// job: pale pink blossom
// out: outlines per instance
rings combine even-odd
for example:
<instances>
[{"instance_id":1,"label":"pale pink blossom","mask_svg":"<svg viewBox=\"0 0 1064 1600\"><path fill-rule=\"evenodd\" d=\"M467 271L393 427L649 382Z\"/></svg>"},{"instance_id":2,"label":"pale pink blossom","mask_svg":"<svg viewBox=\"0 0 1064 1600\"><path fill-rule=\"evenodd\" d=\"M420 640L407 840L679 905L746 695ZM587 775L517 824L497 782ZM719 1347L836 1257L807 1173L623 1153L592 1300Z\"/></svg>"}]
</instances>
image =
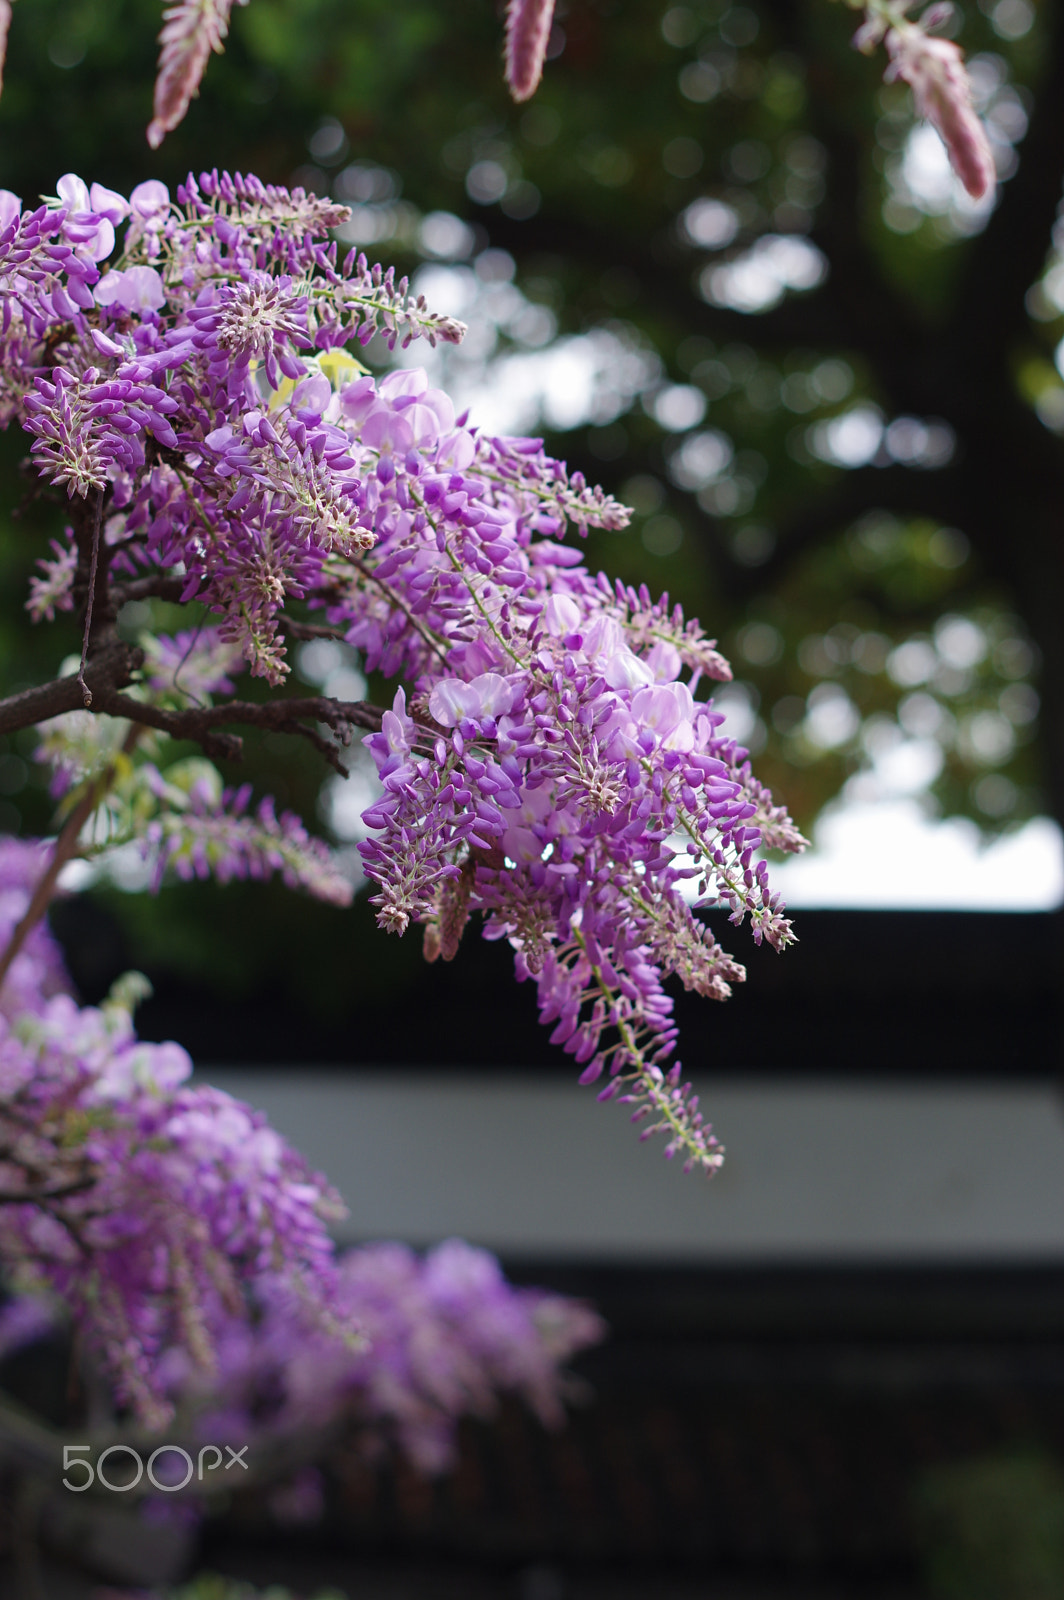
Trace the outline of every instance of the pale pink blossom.
<instances>
[{"instance_id":1,"label":"pale pink blossom","mask_svg":"<svg viewBox=\"0 0 1064 1600\"><path fill-rule=\"evenodd\" d=\"M669 683L678 678L682 667L682 662L679 652L673 644L664 640L659 640L653 645L644 658L647 666L653 672L656 683Z\"/></svg>"},{"instance_id":2,"label":"pale pink blossom","mask_svg":"<svg viewBox=\"0 0 1064 1600\"><path fill-rule=\"evenodd\" d=\"M94 262L106 259L114 250L115 236L113 223L107 215L97 211L87 186L81 178L69 172L58 181L57 196L66 209L67 215L63 227L64 236ZM112 191L100 188L99 193L109 210L113 210L106 198L112 196Z\"/></svg>"},{"instance_id":3,"label":"pale pink blossom","mask_svg":"<svg viewBox=\"0 0 1064 1600\"><path fill-rule=\"evenodd\" d=\"M93 293L97 306L117 307L128 313L140 313L161 309L165 302L165 291L162 279L154 268L140 264L124 269L107 272Z\"/></svg>"},{"instance_id":4,"label":"pale pink blossom","mask_svg":"<svg viewBox=\"0 0 1064 1600\"><path fill-rule=\"evenodd\" d=\"M434 686L429 701L431 714L442 726L453 727L465 717L478 721L488 717L495 718L509 711L513 703L513 690L504 677L496 673L485 673L474 678L469 682L454 678L443 679Z\"/></svg>"},{"instance_id":5,"label":"pale pink blossom","mask_svg":"<svg viewBox=\"0 0 1064 1600\"><path fill-rule=\"evenodd\" d=\"M641 689L634 695L631 704L632 715L638 724L654 733L666 750L688 751L693 748L695 703L687 683L673 682Z\"/></svg>"},{"instance_id":6,"label":"pale pink blossom","mask_svg":"<svg viewBox=\"0 0 1064 1600\"><path fill-rule=\"evenodd\" d=\"M91 210L116 225L130 215L131 205L122 195L94 181L89 190L88 198Z\"/></svg>"},{"instance_id":7,"label":"pale pink blossom","mask_svg":"<svg viewBox=\"0 0 1064 1600\"><path fill-rule=\"evenodd\" d=\"M550 597L544 608L544 621L552 637L560 638L577 632L583 620L583 615L580 608L571 596L563 594L555 594Z\"/></svg>"},{"instance_id":8,"label":"pale pink blossom","mask_svg":"<svg viewBox=\"0 0 1064 1600\"><path fill-rule=\"evenodd\" d=\"M170 213L170 197L168 187L159 180L150 179L143 182L134 188L130 197L130 208L137 221L146 226L154 224L161 226Z\"/></svg>"}]
</instances>

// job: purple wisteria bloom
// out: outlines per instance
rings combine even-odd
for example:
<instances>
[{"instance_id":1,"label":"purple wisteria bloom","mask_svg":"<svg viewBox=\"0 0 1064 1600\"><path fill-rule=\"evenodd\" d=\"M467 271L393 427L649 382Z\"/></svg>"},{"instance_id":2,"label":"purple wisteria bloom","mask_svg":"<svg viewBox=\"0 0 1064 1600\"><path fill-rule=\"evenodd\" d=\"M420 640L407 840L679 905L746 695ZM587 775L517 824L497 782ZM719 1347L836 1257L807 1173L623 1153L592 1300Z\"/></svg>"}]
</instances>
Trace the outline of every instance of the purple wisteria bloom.
<instances>
[{"instance_id":1,"label":"purple wisteria bloom","mask_svg":"<svg viewBox=\"0 0 1064 1600\"><path fill-rule=\"evenodd\" d=\"M399 934L420 923L428 959L452 959L472 913L514 949L517 977L536 982L542 1018L603 1098L619 1097L646 1133L664 1132L667 1153L712 1172L722 1153L677 1065L669 979L718 1000L744 975L697 914L718 906L780 950L794 937L760 852L805 843L756 778L706 692L731 673L713 641L675 605L587 570L568 535L624 527L629 512L528 439L492 437L469 425L417 367L371 376L352 354L377 334L389 345L462 338L462 326L431 311L404 281L331 240L345 208L242 175L190 176L173 202L156 181L123 198L68 176L45 208L24 217L13 198L0 237L0 309L18 334L0 378L0 407L30 431L37 468L80 506L80 552L102 520L110 570L208 609L216 665L185 671L173 657L191 643L149 646L143 694L198 704L224 688L238 659L275 689L286 681L291 630L324 630L361 652L366 669L401 681L367 741L383 790L362 818L370 836L359 846L382 928ZM300 824L198 770L179 784L159 766L141 765L142 785L126 811L159 870L253 876L272 870L329 898L350 895ZM45 616L77 591L62 548L34 582L33 612ZM125 227L110 264L102 246Z\"/></svg>"},{"instance_id":2,"label":"purple wisteria bloom","mask_svg":"<svg viewBox=\"0 0 1064 1600\"><path fill-rule=\"evenodd\" d=\"M39 922L0 986L0 1267L21 1292L0 1306L0 1359L47 1334L68 1314L112 1381L118 1402L149 1428L196 1414L204 1437L243 1443L265 1434L305 1434L347 1413L366 1448L396 1442L423 1471L447 1465L458 1418L487 1412L499 1391L519 1393L548 1426L560 1423L566 1388L563 1363L603 1334L601 1321L583 1305L542 1291L510 1288L492 1257L453 1240L422 1260L398 1245L370 1246L337 1259L327 1226L345 1214L340 1198L252 1108L213 1088L189 1083L191 1063L180 1045L141 1042L132 1027L131 1006L149 990L145 979L129 973L102 1007L80 1007L72 997L60 952ZM9 839L0 843L0 942L24 913L49 851L43 844Z\"/></svg>"},{"instance_id":3,"label":"purple wisteria bloom","mask_svg":"<svg viewBox=\"0 0 1064 1600\"><path fill-rule=\"evenodd\" d=\"M179 1347L204 1375L216 1371L218 1339L253 1311L260 1283L282 1284L298 1295L310 1321L338 1329L333 1248L326 1225L343 1212L338 1197L268 1125L262 1115L214 1088L190 1086L191 1062L179 1045L139 1042L130 1017L130 1002L145 986L129 982L103 1007L79 1007L70 994L58 951L39 923L0 990L0 1260L25 1286L48 1289L65 1303L110 1371L120 1398L148 1423L161 1423L172 1411L160 1363L168 1350ZM36 844L7 841L0 856L0 938L5 940L27 904L45 852Z\"/></svg>"},{"instance_id":4,"label":"purple wisteria bloom","mask_svg":"<svg viewBox=\"0 0 1064 1600\"><path fill-rule=\"evenodd\" d=\"M349 1251L338 1259L333 1307L340 1320L361 1330L361 1340L345 1342L311 1322L281 1283L264 1287L257 1324L233 1321L218 1350L218 1377L210 1384L186 1362L171 1364L175 1396L195 1403L202 1436L243 1441L256 1435L307 1434L347 1417L368 1456L395 1445L424 1473L439 1473L453 1463L457 1422L463 1415L490 1416L501 1392L521 1397L548 1428L561 1424L567 1387L563 1364L605 1335L602 1320L583 1303L539 1289L514 1289L491 1254L451 1239L422 1256L398 1243L373 1244Z\"/></svg>"}]
</instances>

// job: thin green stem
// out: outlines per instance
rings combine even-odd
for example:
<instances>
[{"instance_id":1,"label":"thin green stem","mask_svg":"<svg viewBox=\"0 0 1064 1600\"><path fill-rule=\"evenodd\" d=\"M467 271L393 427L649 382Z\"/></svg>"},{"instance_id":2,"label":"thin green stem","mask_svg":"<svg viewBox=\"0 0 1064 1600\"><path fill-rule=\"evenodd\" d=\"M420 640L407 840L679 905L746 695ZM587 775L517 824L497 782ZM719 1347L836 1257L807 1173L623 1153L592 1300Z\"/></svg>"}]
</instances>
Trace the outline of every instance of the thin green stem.
<instances>
[{"instance_id":1,"label":"thin green stem","mask_svg":"<svg viewBox=\"0 0 1064 1600\"><path fill-rule=\"evenodd\" d=\"M674 1137L695 1159L704 1165L706 1153L692 1136L691 1130L676 1110L665 1084L665 1076L659 1068L647 1060L628 1019L614 1015L612 1025L616 1027L626 1051L635 1064L634 1069L619 1075L621 1082L639 1082L644 1096L660 1119L658 1126L667 1125ZM590 959L582 931L573 929L574 940L584 956L602 997L612 1010L616 998L597 964Z\"/></svg>"}]
</instances>

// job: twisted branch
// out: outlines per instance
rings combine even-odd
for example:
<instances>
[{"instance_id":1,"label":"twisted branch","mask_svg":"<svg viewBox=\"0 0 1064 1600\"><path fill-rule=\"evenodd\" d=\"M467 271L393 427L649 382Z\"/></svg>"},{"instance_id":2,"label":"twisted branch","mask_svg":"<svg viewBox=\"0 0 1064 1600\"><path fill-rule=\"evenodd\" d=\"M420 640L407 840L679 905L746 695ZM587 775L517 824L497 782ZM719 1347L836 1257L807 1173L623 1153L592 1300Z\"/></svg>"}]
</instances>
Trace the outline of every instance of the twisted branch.
<instances>
[{"instance_id":1,"label":"twisted branch","mask_svg":"<svg viewBox=\"0 0 1064 1600\"><path fill-rule=\"evenodd\" d=\"M0 700L0 735L6 735L37 724L73 710L83 709L83 691L78 676L71 675L21 692ZM95 703L97 698L129 683L135 670L143 663L143 652L130 645L119 643L100 652L86 665L84 679L94 698L93 710L102 709Z\"/></svg>"},{"instance_id":2,"label":"twisted branch","mask_svg":"<svg viewBox=\"0 0 1064 1600\"><path fill-rule=\"evenodd\" d=\"M239 735L217 731L225 724L237 723L270 731L297 734L310 740L339 771L337 746L322 738L312 724L321 722L338 735L341 745L349 743L351 729L358 727L374 732L380 729L384 710L362 702L343 702L324 696L293 698L263 703L232 700L221 705L177 711L142 702L114 690L101 694L92 708L162 731L174 738L196 741L209 756L240 760L243 742Z\"/></svg>"}]
</instances>

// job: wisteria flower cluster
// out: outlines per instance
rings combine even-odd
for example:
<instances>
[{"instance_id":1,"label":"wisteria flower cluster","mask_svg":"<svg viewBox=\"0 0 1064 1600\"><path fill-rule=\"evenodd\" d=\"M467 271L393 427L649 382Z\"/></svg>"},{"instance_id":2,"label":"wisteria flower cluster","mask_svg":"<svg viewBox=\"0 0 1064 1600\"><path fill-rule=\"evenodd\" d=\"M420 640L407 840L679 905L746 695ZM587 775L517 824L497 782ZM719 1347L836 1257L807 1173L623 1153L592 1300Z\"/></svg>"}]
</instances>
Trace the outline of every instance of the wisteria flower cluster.
<instances>
[{"instance_id":1,"label":"wisteria flower cluster","mask_svg":"<svg viewBox=\"0 0 1064 1600\"><path fill-rule=\"evenodd\" d=\"M713 1171L722 1154L673 1058L676 1035L666 980L719 1000L743 974L694 912L721 905L780 950L793 937L758 850L802 848L801 835L761 786L700 687L731 676L713 641L667 600L591 575L565 540L569 528L623 528L628 511L526 439L490 438L469 425L415 367L373 378L349 352L379 332L388 343L461 338L461 326L434 314L402 281L328 241L343 208L243 178L208 173L170 196L154 181L124 198L67 176L53 201L28 214L7 196L0 242L0 301L9 330L0 404L28 430L41 476L66 492L73 516L67 544L44 560L29 605L36 616L76 603L86 619L84 661L23 710L28 722L62 711L42 745L97 843L138 837L161 871L283 874L312 891L339 900L349 891L297 824L229 789L206 761L160 769L159 739L198 738L207 757L235 756L240 741L223 726L244 723L299 733L337 765L354 727L365 727L384 793L364 814L370 837L361 848L382 928L398 933L421 923L427 958L452 959L471 912L515 949L518 977L536 981L542 1018L605 1099L618 1097L687 1164ZM326 699L221 700L241 665L279 691L288 675L290 639L327 635L358 648L369 670L403 680L388 711ZM184 602L219 619L174 639L124 643L114 625L123 600L156 596Z\"/></svg>"},{"instance_id":2,"label":"wisteria flower cluster","mask_svg":"<svg viewBox=\"0 0 1064 1600\"><path fill-rule=\"evenodd\" d=\"M994 159L987 131L973 107L971 84L960 47L950 39L936 36L934 31L948 23L955 9L947 0L935 0L917 21L908 16L914 0L847 0L856 9L865 9L865 18L852 43L866 54L884 42L890 61L885 75L888 82L900 79L911 86L917 114L932 123L942 139L952 166L971 198L978 200L993 192L996 180Z\"/></svg>"},{"instance_id":3,"label":"wisteria flower cluster","mask_svg":"<svg viewBox=\"0 0 1064 1600\"><path fill-rule=\"evenodd\" d=\"M711 639L670 602L590 574L566 533L625 526L628 511L528 440L485 437L411 366L375 379L353 354L378 334L390 346L463 335L392 274L331 242L344 208L245 178L208 173L170 194L151 181L126 198L69 174L35 211L0 193L0 418L27 430L43 490L68 508L69 528L41 560L26 606L40 622L75 611L84 645L52 682L0 700L0 733L36 726L62 823L54 844L8 843L0 857L0 1262L63 1299L113 1375L120 1398L151 1424L221 1380L246 1413L267 1376L292 1418L356 1394L362 1415L429 1465L443 1460L453 1418L509 1386L550 1416L558 1404L557 1362L596 1334L588 1313L506 1289L490 1261L453 1244L423 1263L392 1246L336 1262L327 1230L338 1199L254 1112L212 1089L191 1086L183 1050L138 1042L130 1019L136 983L99 1008L77 1006L43 919L66 860L135 844L161 876L267 876L342 904L352 891L325 844L217 769L241 756L241 725L297 736L342 772L345 747L360 729L380 775L362 853L382 928L398 933L420 924L427 958L452 960L472 913L515 950L517 977L536 982L542 1018L605 1099L618 1097L687 1164L713 1172L723 1155L678 1068L668 978L717 1000L743 975L696 913L720 904L780 950L793 936L757 851L805 842L758 782L702 690L731 674ZM372 671L400 680L390 709L287 691L293 641L342 638ZM128 601L188 606L190 627L129 638L118 622ZM237 699L236 679L246 671L266 692Z\"/></svg>"},{"instance_id":4,"label":"wisteria flower cluster","mask_svg":"<svg viewBox=\"0 0 1064 1600\"><path fill-rule=\"evenodd\" d=\"M282 1283L332 1336L355 1332L336 1315L333 1249L326 1225L344 1212L337 1196L268 1126L263 1116L214 1088L188 1085L192 1063L178 1045L139 1042L131 1021L132 1004L144 993L144 980L126 979L103 1007L79 1007L69 992L59 952L40 923L14 962L0 997L0 1262L25 1286L46 1288L59 1296L110 1370L119 1398L150 1426L164 1422L171 1412L159 1361L170 1348L180 1348L202 1374L216 1372L218 1337L250 1312L258 1285ZM28 902L44 853L37 844L6 840L0 852L0 937L6 938Z\"/></svg>"},{"instance_id":5,"label":"wisteria flower cluster","mask_svg":"<svg viewBox=\"0 0 1064 1600\"><path fill-rule=\"evenodd\" d=\"M547 1428L560 1425L568 1389L563 1364L605 1334L601 1318L580 1302L542 1290L514 1288L505 1279L494 1256L452 1239L421 1256L398 1242L374 1244L350 1250L337 1259L333 1314L362 1330L362 1344L345 1343L314 1325L283 1283L263 1295L257 1324L232 1322L218 1350L218 1380L204 1391L203 1378L189 1367L172 1378L177 1393L198 1404L197 1427L204 1437L242 1441L256 1432L295 1437L336 1426L337 1418L347 1418L362 1450L369 1456L395 1446L425 1474L443 1472L453 1461L457 1420L464 1416L490 1417L502 1392L520 1396Z\"/></svg>"},{"instance_id":6,"label":"wisteria flower cluster","mask_svg":"<svg viewBox=\"0 0 1064 1600\"><path fill-rule=\"evenodd\" d=\"M188 1083L192 1063L178 1045L138 1041L130 1014L146 983L129 974L102 1007L79 1007L71 995L59 951L40 923L10 970L0 998L0 1263L23 1291L0 1309L0 1358L51 1331L58 1299L113 1378L117 1398L148 1428L195 1414L211 1439L306 1434L346 1414L366 1443L395 1442L424 1470L438 1471L448 1462L458 1417L489 1412L498 1390L521 1394L548 1426L561 1421L565 1360L602 1336L601 1321L580 1304L542 1291L511 1289L492 1257L453 1240L421 1260L399 1245L372 1246L337 1258L326 1226L345 1214L338 1196L268 1125L264 1116L215 1088ZM0 848L0 939L24 911L45 851L37 844L7 839Z\"/></svg>"}]
</instances>

